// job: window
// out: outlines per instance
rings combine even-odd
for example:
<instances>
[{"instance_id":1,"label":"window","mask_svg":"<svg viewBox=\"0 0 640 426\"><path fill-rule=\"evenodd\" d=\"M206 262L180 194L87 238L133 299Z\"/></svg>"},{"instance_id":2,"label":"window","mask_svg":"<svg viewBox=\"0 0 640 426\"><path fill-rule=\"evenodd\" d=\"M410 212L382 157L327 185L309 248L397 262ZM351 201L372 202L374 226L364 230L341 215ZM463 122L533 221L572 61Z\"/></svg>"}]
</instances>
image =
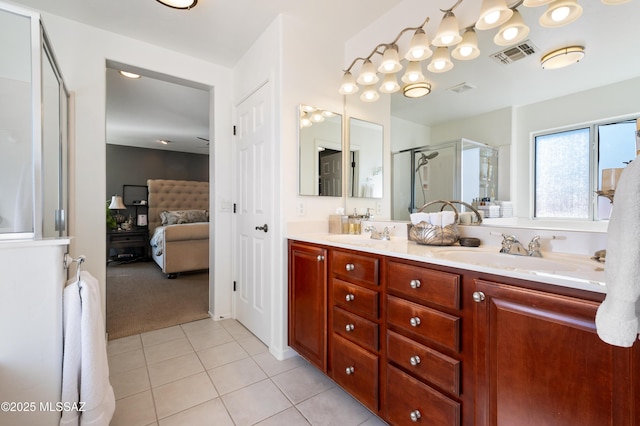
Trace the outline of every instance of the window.
<instances>
[{"instance_id":1,"label":"window","mask_svg":"<svg viewBox=\"0 0 640 426\"><path fill-rule=\"evenodd\" d=\"M596 123L586 126L576 127L558 132L539 134L534 137L534 218L551 218L593 220L608 219L611 207L607 198L597 196L595 191L601 187L602 170L608 168L622 168L635 157L635 147L636 119L617 122Z\"/></svg>"}]
</instances>

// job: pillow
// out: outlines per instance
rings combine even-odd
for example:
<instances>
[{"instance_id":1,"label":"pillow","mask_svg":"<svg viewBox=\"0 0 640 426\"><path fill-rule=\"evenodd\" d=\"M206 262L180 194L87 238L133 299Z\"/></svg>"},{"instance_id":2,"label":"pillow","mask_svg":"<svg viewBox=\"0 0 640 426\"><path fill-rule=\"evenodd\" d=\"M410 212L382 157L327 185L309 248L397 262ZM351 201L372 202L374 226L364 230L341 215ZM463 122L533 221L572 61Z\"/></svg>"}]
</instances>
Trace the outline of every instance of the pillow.
<instances>
[{"instance_id":1,"label":"pillow","mask_svg":"<svg viewBox=\"0 0 640 426\"><path fill-rule=\"evenodd\" d=\"M164 211L160 213L160 217L163 225L182 224L189 223L204 222L208 222L209 219L207 210L180 210L178 211Z\"/></svg>"}]
</instances>

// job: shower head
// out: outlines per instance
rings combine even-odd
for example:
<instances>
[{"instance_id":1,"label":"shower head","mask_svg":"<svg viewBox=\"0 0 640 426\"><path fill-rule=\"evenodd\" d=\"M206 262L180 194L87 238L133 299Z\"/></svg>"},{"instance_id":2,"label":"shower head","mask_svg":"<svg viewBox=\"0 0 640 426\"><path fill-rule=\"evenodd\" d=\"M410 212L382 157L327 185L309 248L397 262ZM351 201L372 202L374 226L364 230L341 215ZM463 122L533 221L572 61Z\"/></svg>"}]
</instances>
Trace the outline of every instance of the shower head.
<instances>
[{"instance_id":1,"label":"shower head","mask_svg":"<svg viewBox=\"0 0 640 426\"><path fill-rule=\"evenodd\" d=\"M418 161L418 164L415 171L417 173L421 167L425 166L429 161L430 160L438 156L440 152L436 151L435 151L428 154L422 153Z\"/></svg>"}]
</instances>

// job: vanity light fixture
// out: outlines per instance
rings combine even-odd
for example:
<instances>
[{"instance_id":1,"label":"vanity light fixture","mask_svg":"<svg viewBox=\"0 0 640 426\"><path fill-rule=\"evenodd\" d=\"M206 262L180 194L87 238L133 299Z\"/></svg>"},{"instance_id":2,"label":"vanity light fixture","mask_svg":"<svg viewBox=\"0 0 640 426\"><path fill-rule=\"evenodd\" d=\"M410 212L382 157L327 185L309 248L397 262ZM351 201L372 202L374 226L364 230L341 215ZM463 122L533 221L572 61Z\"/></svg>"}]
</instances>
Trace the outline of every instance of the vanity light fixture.
<instances>
[{"instance_id":1,"label":"vanity light fixture","mask_svg":"<svg viewBox=\"0 0 640 426\"><path fill-rule=\"evenodd\" d=\"M480 50L478 48L477 34L473 28L469 28L463 33L462 40L451 53L454 58L460 60L469 60L477 58L480 54Z\"/></svg>"},{"instance_id":2,"label":"vanity light fixture","mask_svg":"<svg viewBox=\"0 0 640 426\"><path fill-rule=\"evenodd\" d=\"M431 61L427 67L428 70L433 73L440 73L448 71L453 68L454 65L450 58L448 48L446 47L438 47Z\"/></svg>"},{"instance_id":3,"label":"vanity light fixture","mask_svg":"<svg viewBox=\"0 0 640 426\"><path fill-rule=\"evenodd\" d=\"M556 50L546 54L541 58L540 62L543 69L556 69L565 67L571 65L580 61L585 55L584 46L570 46Z\"/></svg>"},{"instance_id":4,"label":"vanity light fixture","mask_svg":"<svg viewBox=\"0 0 640 426\"><path fill-rule=\"evenodd\" d=\"M539 22L542 27L554 28L566 25L577 20L582 14L583 9L577 2L577 0L556 0L548 4L547 9L540 18Z\"/></svg>"},{"instance_id":5,"label":"vanity light fixture","mask_svg":"<svg viewBox=\"0 0 640 426\"><path fill-rule=\"evenodd\" d=\"M421 81L419 82L405 85L403 88L403 92L404 96L411 98L417 98L422 97L428 95L431 91L431 84L425 81Z\"/></svg>"},{"instance_id":6,"label":"vanity light fixture","mask_svg":"<svg viewBox=\"0 0 640 426\"><path fill-rule=\"evenodd\" d=\"M183 10L187 10L191 9L197 5L198 0L155 0L166 6L171 8Z\"/></svg>"},{"instance_id":7,"label":"vanity light fixture","mask_svg":"<svg viewBox=\"0 0 640 426\"><path fill-rule=\"evenodd\" d=\"M141 76L138 74L131 72L120 70L119 73L123 76L132 79L139 79Z\"/></svg>"},{"instance_id":8,"label":"vanity light fixture","mask_svg":"<svg viewBox=\"0 0 640 426\"><path fill-rule=\"evenodd\" d=\"M492 29L497 27L508 21L511 17L514 11L508 7L506 0L483 0L479 17L476 23L475 27L480 30Z\"/></svg>"},{"instance_id":9,"label":"vanity light fixture","mask_svg":"<svg viewBox=\"0 0 640 426\"><path fill-rule=\"evenodd\" d=\"M509 20L504 24L500 28L493 40L496 45L503 46L509 46L518 43L526 38L530 32L529 27L524 22L520 13L516 10L514 10L513 14Z\"/></svg>"}]
</instances>

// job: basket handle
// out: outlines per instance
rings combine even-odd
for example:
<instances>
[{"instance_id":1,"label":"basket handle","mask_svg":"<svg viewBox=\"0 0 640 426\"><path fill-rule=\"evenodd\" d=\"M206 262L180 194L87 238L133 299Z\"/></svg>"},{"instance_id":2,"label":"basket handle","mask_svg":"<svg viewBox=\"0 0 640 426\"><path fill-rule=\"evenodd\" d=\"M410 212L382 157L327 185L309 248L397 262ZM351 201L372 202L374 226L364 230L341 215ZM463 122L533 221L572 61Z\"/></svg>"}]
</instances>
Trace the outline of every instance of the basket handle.
<instances>
[{"instance_id":1,"label":"basket handle","mask_svg":"<svg viewBox=\"0 0 640 426\"><path fill-rule=\"evenodd\" d=\"M417 210L418 212L422 212L425 208L433 204L438 204L436 203L445 204L440 208L442 212L447 205L451 207L454 212L455 216L455 222L453 223L458 223L459 218L458 214L458 210L456 208L452 203L456 202L457 201L449 202L451 201L441 200L436 200L429 202L424 205L418 209Z\"/></svg>"}]
</instances>

